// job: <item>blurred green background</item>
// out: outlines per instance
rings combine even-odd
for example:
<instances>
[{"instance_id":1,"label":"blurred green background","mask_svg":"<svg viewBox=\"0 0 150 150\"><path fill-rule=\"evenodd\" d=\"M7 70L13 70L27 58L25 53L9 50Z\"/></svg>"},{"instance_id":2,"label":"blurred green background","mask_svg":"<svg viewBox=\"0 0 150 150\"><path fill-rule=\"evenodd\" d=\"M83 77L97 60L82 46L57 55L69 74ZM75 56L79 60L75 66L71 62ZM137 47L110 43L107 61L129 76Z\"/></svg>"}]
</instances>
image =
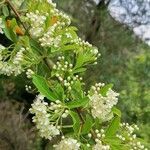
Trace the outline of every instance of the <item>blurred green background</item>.
<instances>
[{"instance_id":1,"label":"blurred green background","mask_svg":"<svg viewBox=\"0 0 150 150\"><path fill-rule=\"evenodd\" d=\"M94 66L89 67L84 77L87 84L87 88L92 84L96 82L113 83L116 91L120 93L120 96L118 106L121 109L123 118L122 117L122 121L132 123L136 123L140 128L139 135L148 143L150 143L150 51L150 47L145 44L132 33L132 31L125 26L117 22L111 17L107 11L107 6L102 2L97 5L91 0L55 0L58 6L58 8L65 12L72 17L72 24L78 27L79 30L78 33L83 39L93 44L98 47L101 54L101 56L98 60L98 64ZM23 75L16 78L8 78L1 75L0 82L0 97L1 101L3 100L12 99L25 107L23 115L25 114L30 106L30 104L34 98L34 96L25 92L24 84L28 84L25 80ZM35 145L27 143L36 149L46 149L47 145L45 141L37 140L37 136L34 136L34 139L37 144ZM28 129L32 128L27 123L26 128ZM3 103L2 101L0 105Z\"/></svg>"}]
</instances>

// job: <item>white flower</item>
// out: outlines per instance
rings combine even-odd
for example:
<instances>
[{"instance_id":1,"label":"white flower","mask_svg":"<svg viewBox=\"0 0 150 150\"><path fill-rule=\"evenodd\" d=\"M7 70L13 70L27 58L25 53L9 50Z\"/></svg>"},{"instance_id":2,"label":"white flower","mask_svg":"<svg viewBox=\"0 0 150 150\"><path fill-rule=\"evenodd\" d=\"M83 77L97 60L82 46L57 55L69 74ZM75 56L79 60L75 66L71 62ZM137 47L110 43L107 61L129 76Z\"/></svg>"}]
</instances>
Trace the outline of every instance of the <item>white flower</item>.
<instances>
[{"instance_id":1,"label":"white flower","mask_svg":"<svg viewBox=\"0 0 150 150\"><path fill-rule=\"evenodd\" d=\"M33 121L36 125L37 129L39 130L40 136L45 138L51 140L52 138L53 137L60 134L60 132L57 127L52 124L51 124L49 119L51 115L48 112L48 103L44 102L44 96L40 95L38 95L36 99L32 105L32 108L30 108L30 112L33 114L35 114L34 118L33 116Z\"/></svg>"},{"instance_id":2,"label":"white flower","mask_svg":"<svg viewBox=\"0 0 150 150\"><path fill-rule=\"evenodd\" d=\"M102 120L103 121L105 121L110 120L113 116L113 114L111 112L112 107L117 104L118 100L117 96L119 95L119 94L115 92L110 89L109 89L106 95L106 97L103 96L96 91L93 95L89 96L90 100L91 110L93 117L96 118L96 117Z\"/></svg>"},{"instance_id":3,"label":"white flower","mask_svg":"<svg viewBox=\"0 0 150 150\"><path fill-rule=\"evenodd\" d=\"M27 20L29 20L31 28L30 28L29 32L30 32L32 36L36 37L40 37L42 34L44 30L44 25L46 18L46 16L40 14L38 10L34 13L35 12L31 12L26 14Z\"/></svg>"},{"instance_id":4,"label":"white flower","mask_svg":"<svg viewBox=\"0 0 150 150\"><path fill-rule=\"evenodd\" d=\"M22 67L19 65L15 65L12 63L8 62L4 62L0 61L0 74L3 74L9 76L13 74L16 76L20 74L24 71Z\"/></svg>"},{"instance_id":5,"label":"white flower","mask_svg":"<svg viewBox=\"0 0 150 150\"><path fill-rule=\"evenodd\" d=\"M79 150L80 146L80 142L79 144L78 141L76 139L70 138L65 138L67 139L63 139L58 145L55 145L55 150Z\"/></svg>"},{"instance_id":6,"label":"white flower","mask_svg":"<svg viewBox=\"0 0 150 150\"><path fill-rule=\"evenodd\" d=\"M25 48L21 48L17 53L13 61L14 64L17 65L20 63L21 63L21 62L23 59L23 53L25 50Z\"/></svg>"},{"instance_id":7,"label":"white flower","mask_svg":"<svg viewBox=\"0 0 150 150\"><path fill-rule=\"evenodd\" d=\"M34 73L31 69L27 69L26 74L28 79L29 77L29 79L32 78L32 76Z\"/></svg>"},{"instance_id":8,"label":"white flower","mask_svg":"<svg viewBox=\"0 0 150 150\"><path fill-rule=\"evenodd\" d=\"M53 46L57 48L58 46L59 48L59 44L60 46L62 36L61 35L55 36L54 33L57 28L59 25L59 23L54 24L53 26L49 27L48 32L45 33L42 38L39 39L40 43L41 41L41 46L47 46L45 47L49 46Z\"/></svg>"},{"instance_id":9,"label":"white flower","mask_svg":"<svg viewBox=\"0 0 150 150\"><path fill-rule=\"evenodd\" d=\"M51 1L53 0L47 0L48 3L54 7L56 7L56 4Z\"/></svg>"},{"instance_id":10,"label":"white flower","mask_svg":"<svg viewBox=\"0 0 150 150\"><path fill-rule=\"evenodd\" d=\"M108 145L102 145L102 143L99 139L98 142L93 146L92 150L110 150L110 146Z\"/></svg>"}]
</instances>

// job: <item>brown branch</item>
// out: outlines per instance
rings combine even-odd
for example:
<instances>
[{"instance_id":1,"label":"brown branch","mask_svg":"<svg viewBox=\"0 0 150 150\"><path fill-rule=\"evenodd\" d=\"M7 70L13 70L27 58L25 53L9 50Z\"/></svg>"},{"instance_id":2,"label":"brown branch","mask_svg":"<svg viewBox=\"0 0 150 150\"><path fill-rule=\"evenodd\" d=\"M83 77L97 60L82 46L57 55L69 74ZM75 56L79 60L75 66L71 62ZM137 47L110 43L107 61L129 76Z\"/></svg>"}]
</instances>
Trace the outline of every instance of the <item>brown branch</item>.
<instances>
[{"instance_id":1,"label":"brown branch","mask_svg":"<svg viewBox=\"0 0 150 150\"><path fill-rule=\"evenodd\" d=\"M7 6L11 6L10 7L16 16L19 20L22 25L27 32L27 29L25 25L23 24L25 23L22 23L20 15L17 11L16 9L10 1L11 0L5 0L5 3L9 5Z\"/></svg>"},{"instance_id":2,"label":"brown branch","mask_svg":"<svg viewBox=\"0 0 150 150\"><path fill-rule=\"evenodd\" d=\"M90 130L90 131L92 135L92 136L95 140L97 137L93 129Z\"/></svg>"},{"instance_id":3,"label":"brown branch","mask_svg":"<svg viewBox=\"0 0 150 150\"><path fill-rule=\"evenodd\" d=\"M83 125L85 122L83 118L81 110L78 108L76 108L76 112L77 112L81 122L81 130L83 126ZM90 131L92 135L93 139L96 139L97 137L93 129L90 130Z\"/></svg>"}]
</instances>

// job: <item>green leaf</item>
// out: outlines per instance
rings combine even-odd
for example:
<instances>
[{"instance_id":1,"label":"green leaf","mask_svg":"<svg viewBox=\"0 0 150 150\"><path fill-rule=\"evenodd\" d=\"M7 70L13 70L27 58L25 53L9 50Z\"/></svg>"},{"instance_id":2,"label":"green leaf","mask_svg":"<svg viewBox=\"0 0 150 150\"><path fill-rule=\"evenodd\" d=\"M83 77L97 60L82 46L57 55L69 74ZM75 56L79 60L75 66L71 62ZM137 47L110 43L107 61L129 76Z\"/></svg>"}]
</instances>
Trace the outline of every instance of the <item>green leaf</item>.
<instances>
[{"instance_id":1,"label":"green leaf","mask_svg":"<svg viewBox=\"0 0 150 150\"><path fill-rule=\"evenodd\" d=\"M86 119L84 124L82 128L82 132L80 133L85 134L89 133L94 123L93 124L93 119L90 115L86 115Z\"/></svg>"},{"instance_id":2,"label":"green leaf","mask_svg":"<svg viewBox=\"0 0 150 150\"><path fill-rule=\"evenodd\" d=\"M7 6L5 5L2 6L2 11L5 17L9 16L9 11Z\"/></svg>"},{"instance_id":3,"label":"green leaf","mask_svg":"<svg viewBox=\"0 0 150 150\"><path fill-rule=\"evenodd\" d=\"M113 107L112 110L113 113L118 116L121 117L121 111L115 107Z\"/></svg>"},{"instance_id":4,"label":"green leaf","mask_svg":"<svg viewBox=\"0 0 150 150\"><path fill-rule=\"evenodd\" d=\"M37 88L40 93L45 96L50 100L52 101L56 101L57 99L56 95L50 90L47 82L42 76L37 75L33 75L33 82L34 84Z\"/></svg>"},{"instance_id":5,"label":"green leaf","mask_svg":"<svg viewBox=\"0 0 150 150\"><path fill-rule=\"evenodd\" d=\"M122 141L116 137L112 136L108 138L106 137L104 141L104 142L110 145L111 149L112 150L126 150L130 149L130 146L125 144L122 144Z\"/></svg>"},{"instance_id":6,"label":"green leaf","mask_svg":"<svg viewBox=\"0 0 150 150\"><path fill-rule=\"evenodd\" d=\"M79 68L83 65L84 61L84 59L83 54L79 54L76 61L75 69L78 68Z\"/></svg>"},{"instance_id":7,"label":"green leaf","mask_svg":"<svg viewBox=\"0 0 150 150\"><path fill-rule=\"evenodd\" d=\"M14 28L17 24L15 19L12 19L10 25L10 27L7 27L7 25L5 22L5 28L3 29L5 34L8 39L16 43L17 41L17 36L14 32L14 30L13 32Z\"/></svg>"},{"instance_id":8,"label":"green leaf","mask_svg":"<svg viewBox=\"0 0 150 150\"><path fill-rule=\"evenodd\" d=\"M78 68L74 69L72 73L74 73L72 74L84 72L88 69L85 68Z\"/></svg>"},{"instance_id":9,"label":"green leaf","mask_svg":"<svg viewBox=\"0 0 150 150\"><path fill-rule=\"evenodd\" d=\"M98 129L99 128L100 128L101 123L102 123L100 119L96 118L94 119L95 123L94 121L94 127Z\"/></svg>"},{"instance_id":10,"label":"green leaf","mask_svg":"<svg viewBox=\"0 0 150 150\"><path fill-rule=\"evenodd\" d=\"M64 94L64 90L62 86L60 85L62 84L57 83L55 87L54 88L55 93L56 93L59 100L64 100L65 96Z\"/></svg>"},{"instance_id":11,"label":"green leaf","mask_svg":"<svg viewBox=\"0 0 150 150\"><path fill-rule=\"evenodd\" d=\"M78 100L76 100L66 103L66 106L70 109L81 107L86 106L88 104L89 100L86 96L85 98Z\"/></svg>"},{"instance_id":12,"label":"green leaf","mask_svg":"<svg viewBox=\"0 0 150 150\"><path fill-rule=\"evenodd\" d=\"M81 99L82 99L84 94L82 88L81 82L78 80L73 84L73 87L71 91L71 95L74 100Z\"/></svg>"},{"instance_id":13,"label":"green leaf","mask_svg":"<svg viewBox=\"0 0 150 150\"><path fill-rule=\"evenodd\" d=\"M73 122L73 126L74 132L78 134L78 133L80 129L80 119L77 113L76 113L72 111L70 111L70 114L72 118Z\"/></svg>"},{"instance_id":14,"label":"green leaf","mask_svg":"<svg viewBox=\"0 0 150 150\"><path fill-rule=\"evenodd\" d=\"M74 26L70 26L69 28L68 26L68 30L77 31L79 30Z\"/></svg>"},{"instance_id":15,"label":"green leaf","mask_svg":"<svg viewBox=\"0 0 150 150\"><path fill-rule=\"evenodd\" d=\"M109 89L111 89L113 86L113 84L109 84L105 85L105 86L101 88L100 92L102 96L106 96L107 93Z\"/></svg>"},{"instance_id":16,"label":"green leaf","mask_svg":"<svg viewBox=\"0 0 150 150\"><path fill-rule=\"evenodd\" d=\"M72 45L66 45L62 46L60 50L63 51L73 50L77 48L78 47L74 44Z\"/></svg>"},{"instance_id":17,"label":"green leaf","mask_svg":"<svg viewBox=\"0 0 150 150\"><path fill-rule=\"evenodd\" d=\"M115 135L120 125L120 117L116 116L115 116L111 122L109 126L106 131L106 137L107 137Z\"/></svg>"}]
</instances>

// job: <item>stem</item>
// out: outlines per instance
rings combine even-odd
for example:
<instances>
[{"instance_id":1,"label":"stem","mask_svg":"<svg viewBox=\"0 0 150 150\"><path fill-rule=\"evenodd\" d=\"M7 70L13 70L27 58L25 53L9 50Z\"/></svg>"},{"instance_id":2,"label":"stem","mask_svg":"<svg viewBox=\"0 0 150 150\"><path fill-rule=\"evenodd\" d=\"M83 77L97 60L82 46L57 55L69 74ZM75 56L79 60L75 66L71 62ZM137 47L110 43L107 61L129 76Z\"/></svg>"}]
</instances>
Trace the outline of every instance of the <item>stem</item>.
<instances>
[{"instance_id":1,"label":"stem","mask_svg":"<svg viewBox=\"0 0 150 150\"><path fill-rule=\"evenodd\" d=\"M84 122L85 122L83 118L81 110L78 108L76 108L76 112L77 112L81 122L81 129L82 129ZM97 137L93 129L90 130L90 131L92 135L92 136L95 140Z\"/></svg>"},{"instance_id":2,"label":"stem","mask_svg":"<svg viewBox=\"0 0 150 150\"><path fill-rule=\"evenodd\" d=\"M92 131L90 131L92 135L92 136L95 140L97 137L93 129L90 130Z\"/></svg>"},{"instance_id":3,"label":"stem","mask_svg":"<svg viewBox=\"0 0 150 150\"><path fill-rule=\"evenodd\" d=\"M16 9L10 1L11 0L5 0L5 4L6 2L10 7L16 16L19 20L22 25L27 32L27 29L23 22L21 20L20 14L18 13Z\"/></svg>"},{"instance_id":4,"label":"stem","mask_svg":"<svg viewBox=\"0 0 150 150\"><path fill-rule=\"evenodd\" d=\"M54 64L53 61L49 59L46 57L43 59L45 63L48 67L49 69L53 69L52 68Z\"/></svg>"}]
</instances>

